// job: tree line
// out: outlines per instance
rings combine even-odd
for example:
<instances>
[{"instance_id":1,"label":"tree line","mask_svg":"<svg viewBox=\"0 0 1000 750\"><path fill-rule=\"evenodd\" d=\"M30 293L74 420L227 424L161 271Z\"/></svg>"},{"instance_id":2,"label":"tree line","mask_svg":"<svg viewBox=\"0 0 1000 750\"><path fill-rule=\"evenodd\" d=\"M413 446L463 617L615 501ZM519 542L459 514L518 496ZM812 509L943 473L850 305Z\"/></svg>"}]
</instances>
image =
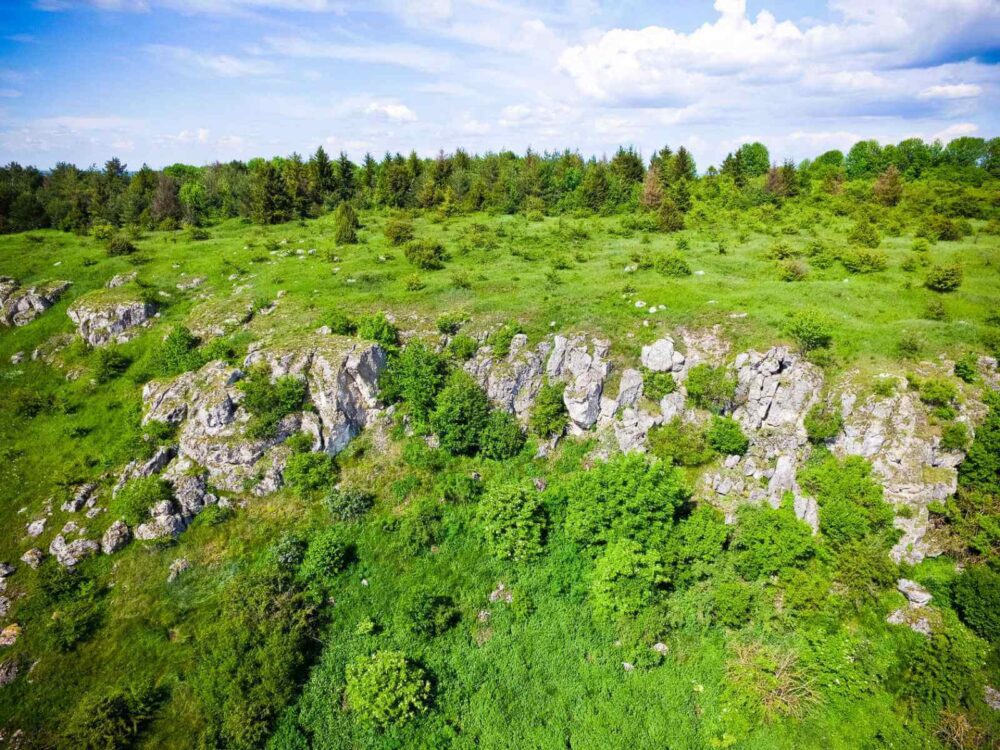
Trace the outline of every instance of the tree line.
<instances>
[{"instance_id":1,"label":"tree line","mask_svg":"<svg viewBox=\"0 0 1000 750\"><path fill-rule=\"evenodd\" d=\"M474 156L462 150L429 158L386 153L380 161L367 153L359 165L342 153L334 160L321 146L306 160L301 155L213 164L201 167L175 164L158 171L145 165L133 173L117 158L85 170L63 162L48 171L12 163L0 168L0 234L50 227L67 231L86 231L97 224L158 230L239 216L256 224L273 224L320 215L347 201L358 208L435 209L445 214L483 210L497 213L591 211L610 214L642 207L659 212L661 225L676 226L690 208L692 189L705 179L732 188L752 202L792 197L815 182L833 194L849 181L883 179L888 172L891 180L933 177L977 185L992 177L1000 177L1000 139L961 137L945 145L912 139L884 146L873 140L857 142L846 154L836 149L800 163L773 164L767 146L758 142L745 144L700 175L688 149L663 147L646 162L636 149L622 146L611 158L585 158L575 151L515 154L509 151Z\"/></svg>"}]
</instances>

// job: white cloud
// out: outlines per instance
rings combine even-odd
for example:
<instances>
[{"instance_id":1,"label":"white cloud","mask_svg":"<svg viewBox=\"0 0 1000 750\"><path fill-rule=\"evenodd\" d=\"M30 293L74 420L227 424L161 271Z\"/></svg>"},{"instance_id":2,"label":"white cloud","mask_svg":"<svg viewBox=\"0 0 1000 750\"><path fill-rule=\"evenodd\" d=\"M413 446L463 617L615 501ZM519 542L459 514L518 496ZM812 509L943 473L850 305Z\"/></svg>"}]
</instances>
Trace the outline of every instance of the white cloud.
<instances>
[{"instance_id":1,"label":"white cloud","mask_svg":"<svg viewBox=\"0 0 1000 750\"><path fill-rule=\"evenodd\" d=\"M959 137L974 135L979 129L977 125L973 123L965 122L963 123L957 123L946 128L936 133L932 137L933 140L939 140L945 143Z\"/></svg>"},{"instance_id":2,"label":"white cloud","mask_svg":"<svg viewBox=\"0 0 1000 750\"><path fill-rule=\"evenodd\" d=\"M953 84L949 85L935 85L927 88L920 92L919 98L924 99L958 99L973 98L979 96L983 90L980 86L973 84Z\"/></svg>"},{"instance_id":3,"label":"white cloud","mask_svg":"<svg viewBox=\"0 0 1000 750\"><path fill-rule=\"evenodd\" d=\"M230 55L220 54L216 55L200 53L187 48L167 45L155 44L147 46L146 50L158 59L178 65L190 70L207 73L217 77L226 78L248 77L269 75L275 73L277 69L274 63L266 60L234 57Z\"/></svg>"},{"instance_id":4,"label":"white cloud","mask_svg":"<svg viewBox=\"0 0 1000 750\"><path fill-rule=\"evenodd\" d=\"M372 101L364 110L366 114L375 116L381 118L399 122L412 122L418 119L416 114L407 106L398 102L384 101Z\"/></svg>"},{"instance_id":5,"label":"white cloud","mask_svg":"<svg viewBox=\"0 0 1000 750\"><path fill-rule=\"evenodd\" d=\"M299 37L283 36L266 38L265 43L270 53L295 58L330 59L369 63L394 65L427 72L440 72L450 67L453 62L452 56L445 52L431 48L408 44L389 44L367 45L330 43L322 41L312 41Z\"/></svg>"}]
</instances>

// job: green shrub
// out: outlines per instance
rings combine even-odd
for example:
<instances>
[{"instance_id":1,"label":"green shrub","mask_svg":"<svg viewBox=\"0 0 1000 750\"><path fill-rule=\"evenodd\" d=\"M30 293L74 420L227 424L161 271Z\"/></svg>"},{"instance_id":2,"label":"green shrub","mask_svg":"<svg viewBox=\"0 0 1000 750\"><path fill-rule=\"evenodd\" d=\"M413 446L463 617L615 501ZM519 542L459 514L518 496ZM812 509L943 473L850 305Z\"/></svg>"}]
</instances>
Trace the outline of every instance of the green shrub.
<instances>
[{"instance_id":1,"label":"green shrub","mask_svg":"<svg viewBox=\"0 0 1000 750\"><path fill-rule=\"evenodd\" d=\"M96 240L103 242L108 242L115 236L115 226L107 222L94 222L91 227L91 236Z\"/></svg>"},{"instance_id":2,"label":"green shrub","mask_svg":"<svg viewBox=\"0 0 1000 750\"><path fill-rule=\"evenodd\" d=\"M697 424L685 422L679 417L674 417L669 423L653 427L648 433L647 438L651 454L673 465L692 467L701 465L711 460L714 454L712 449L708 444L704 428Z\"/></svg>"},{"instance_id":3,"label":"green shrub","mask_svg":"<svg viewBox=\"0 0 1000 750\"><path fill-rule=\"evenodd\" d=\"M730 527L725 523L725 517L721 511L706 503L697 505L689 515L677 524L667 543L664 547L664 556L670 572L669 576L671 584L678 590L709 576L718 562L722 559L725 546L729 536Z\"/></svg>"},{"instance_id":4,"label":"green shrub","mask_svg":"<svg viewBox=\"0 0 1000 750\"><path fill-rule=\"evenodd\" d=\"M529 425L533 432L543 438L548 438L562 433L568 422L568 416L563 397L565 385L557 382L548 382L541 387L535 401L529 420Z\"/></svg>"},{"instance_id":5,"label":"green shrub","mask_svg":"<svg viewBox=\"0 0 1000 750\"><path fill-rule=\"evenodd\" d=\"M732 628L738 628L750 621L755 601L755 592L753 587L739 580L719 582L713 591L712 608L713 620L723 627Z\"/></svg>"},{"instance_id":6,"label":"green shrub","mask_svg":"<svg viewBox=\"0 0 1000 750\"><path fill-rule=\"evenodd\" d=\"M394 349L398 343L398 331L383 312L363 316L358 320L356 333L359 338L375 342L390 350Z\"/></svg>"},{"instance_id":7,"label":"green shrub","mask_svg":"<svg viewBox=\"0 0 1000 750\"><path fill-rule=\"evenodd\" d=\"M968 428L964 423L958 422L952 422L943 429L939 446L942 450L949 451L960 451L966 449L969 439Z\"/></svg>"},{"instance_id":8,"label":"green shrub","mask_svg":"<svg viewBox=\"0 0 1000 750\"><path fill-rule=\"evenodd\" d=\"M470 503L478 500L483 491L482 482L475 476L456 473L447 473L440 477L437 486L442 497L447 503L459 504Z\"/></svg>"},{"instance_id":9,"label":"green shrub","mask_svg":"<svg viewBox=\"0 0 1000 750\"><path fill-rule=\"evenodd\" d=\"M359 721L381 727L386 727L401 724L427 711L431 695L431 685L423 669L409 661L398 651L381 650L367 657L358 657L346 670L345 698L348 706L356 715Z\"/></svg>"},{"instance_id":10,"label":"green shrub","mask_svg":"<svg viewBox=\"0 0 1000 750\"><path fill-rule=\"evenodd\" d=\"M692 275L691 268L683 257L679 254L675 252L668 252L657 257L654 262L654 269L662 275L669 277L680 278Z\"/></svg>"},{"instance_id":11,"label":"green shrub","mask_svg":"<svg viewBox=\"0 0 1000 750\"><path fill-rule=\"evenodd\" d=\"M453 337L448 346L448 352L454 359L465 362L475 356L479 346L477 341L473 337L466 335L460 334Z\"/></svg>"},{"instance_id":12,"label":"green shrub","mask_svg":"<svg viewBox=\"0 0 1000 750\"><path fill-rule=\"evenodd\" d=\"M286 485L298 495L302 497L308 497L330 489L336 480L337 476L337 469L334 458L325 452L310 452L306 453L297 453L289 456L282 474Z\"/></svg>"},{"instance_id":13,"label":"green shrub","mask_svg":"<svg viewBox=\"0 0 1000 750\"><path fill-rule=\"evenodd\" d=\"M465 317L459 313L446 313L439 316L436 321L436 327L439 333L443 335L453 335L458 332L465 320Z\"/></svg>"},{"instance_id":14,"label":"green shrub","mask_svg":"<svg viewBox=\"0 0 1000 750\"><path fill-rule=\"evenodd\" d=\"M872 468L869 462L858 456L849 456L842 461L825 451L818 451L810 460L806 467L799 472L798 479L803 488L815 497L819 506L820 528L825 538L835 545L842 545L873 534L885 538L891 530L894 513L892 507L884 501L882 486L872 478Z\"/></svg>"},{"instance_id":15,"label":"green shrub","mask_svg":"<svg viewBox=\"0 0 1000 750\"><path fill-rule=\"evenodd\" d=\"M954 367L954 374L964 382L970 384L975 382L978 378L978 358L974 352L968 352L956 360Z\"/></svg>"},{"instance_id":16,"label":"green shrub","mask_svg":"<svg viewBox=\"0 0 1000 750\"><path fill-rule=\"evenodd\" d=\"M298 572L301 579L310 583L322 584L344 570L351 561L353 554L352 546L345 541L339 529L328 529L321 532L311 539Z\"/></svg>"},{"instance_id":17,"label":"green shrub","mask_svg":"<svg viewBox=\"0 0 1000 750\"><path fill-rule=\"evenodd\" d=\"M183 325L173 327L154 353L154 367L158 376L167 377L196 369L205 363L197 350L199 340Z\"/></svg>"},{"instance_id":18,"label":"green shrub","mask_svg":"<svg viewBox=\"0 0 1000 750\"><path fill-rule=\"evenodd\" d=\"M939 265L932 266L928 271L926 276L924 285L929 289L933 291L945 293L955 291L961 286L963 275L961 266L957 264L943 266Z\"/></svg>"},{"instance_id":19,"label":"green shrub","mask_svg":"<svg viewBox=\"0 0 1000 750\"><path fill-rule=\"evenodd\" d=\"M773 575L787 568L799 566L815 554L815 544L809 526L798 519L789 508L773 509L766 506L743 506L738 513L738 520L729 549L734 553L734 567L740 575L749 580Z\"/></svg>"},{"instance_id":20,"label":"green shrub","mask_svg":"<svg viewBox=\"0 0 1000 750\"><path fill-rule=\"evenodd\" d=\"M744 455L749 447L749 441L736 421L727 417L713 416L706 436L708 443L714 450L723 455Z\"/></svg>"},{"instance_id":21,"label":"green shrub","mask_svg":"<svg viewBox=\"0 0 1000 750\"><path fill-rule=\"evenodd\" d=\"M830 325L826 319L816 312L808 310L800 310L792 315L787 328L788 333L796 342L802 351L807 352L822 348L829 347L832 342L832 331Z\"/></svg>"},{"instance_id":22,"label":"green shrub","mask_svg":"<svg viewBox=\"0 0 1000 750\"><path fill-rule=\"evenodd\" d=\"M334 212L333 218L334 226L334 239L337 244L354 244L358 242L357 232L360 227L360 222L356 212L348 202L344 201L339 204Z\"/></svg>"},{"instance_id":23,"label":"green shrub","mask_svg":"<svg viewBox=\"0 0 1000 750\"><path fill-rule=\"evenodd\" d=\"M922 402L931 406L939 407L952 405L958 398L957 388L950 382L942 378L927 378L917 382L918 392Z\"/></svg>"},{"instance_id":24,"label":"green shrub","mask_svg":"<svg viewBox=\"0 0 1000 750\"><path fill-rule=\"evenodd\" d=\"M547 524L547 520L540 494L533 488L528 488L512 483L496 484L484 492L477 509L478 523L493 554L500 558L522 561L539 554L542 550Z\"/></svg>"},{"instance_id":25,"label":"green shrub","mask_svg":"<svg viewBox=\"0 0 1000 750\"><path fill-rule=\"evenodd\" d=\"M131 363L131 359L125 355L116 346L109 346L97 350L94 359L94 379L99 383L106 383L120 376L127 370Z\"/></svg>"},{"instance_id":26,"label":"green shrub","mask_svg":"<svg viewBox=\"0 0 1000 750\"><path fill-rule=\"evenodd\" d=\"M897 666L890 680L900 695L936 710L946 707L957 707L968 703L973 694L982 690L977 678L982 657L973 641L957 622L954 614L947 611L942 611L944 626L936 629L929 636L909 635L897 651Z\"/></svg>"},{"instance_id":27,"label":"green shrub","mask_svg":"<svg viewBox=\"0 0 1000 750\"><path fill-rule=\"evenodd\" d=\"M956 610L964 623L979 636L992 643L1000 642L1000 574L983 565L975 565L967 568L963 574L957 577L952 586L952 596Z\"/></svg>"},{"instance_id":28,"label":"green shrub","mask_svg":"<svg viewBox=\"0 0 1000 750\"><path fill-rule=\"evenodd\" d=\"M736 387L736 382L724 366L714 367L705 363L701 363L690 369L685 384L687 391L688 399L694 406L708 410L716 414L720 414L728 407L735 395Z\"/></svg>"},{"instance_id":29,"label":"green shrub","mask_svg":"<svg viewBox=\"0 0 1000 750\"><path fill-rule=\"evenodd\" d=\"M870 248L877 248L881 243L881 237L875 225L870 221L861 220L856 223L848 235L848 240L854 244Z\"/></svg>"},{"instance_id":30,"label":"green shrub","mask_svg":"<svg viewBox=\"0 0 1000 750\"><path fill-rule=\"evenodd\" d=\"M332 487L324 498L324 503L333 518L340 521L353 521L359 519L371 510L374 505L375 498L372 494L356 487Z\"/></svg>"},{"instance_id":31,"label":"green shrub","mask_svg":"<svg viewBox=\"0 0 1000 750\"><path fill-rule=\"evenodd\" d=\"M816 404L809 411L804 420L804 424L809 440L815 444L827 443L835 439L839 434L843 426L843 418L839 409L828 404Z\"/></svg>"},{"instance_id":32,"label":"green shrub","mask_svg":"<svg viewBox=\"0 0 1000 750\"><path fill-rule=\"evenodd\" d=\"M159 693L149 683L137 683L107 691L87 693L77 705L70 716L65 729L66 746L84 750L125 750L136 746L144 728L153 718L159 699Z\"/></svg>"},{"instance_id":33,"label":"green shrub","mask_svg":"<svg viewBox=\"0 0 1000 750\"><path fill-rule=\"evenodd\" d=\"M517 420L510 414L504 411L495 409L490 414L484 426L480 439L480 452L486 458L496 460L507 460L519 454L525 443L525 437Z\"/></svg>"},{"instance_id":34,"label":"green shrub","mask_svg":"<svg viewBox=\"0 0 1000 750\"><path fill-rule=\"evenodd\" d=\"M515 336L523 332L520 324L516 321L511 320L507 322L488 336L486 343L492 348L493 354L497 357L506 357L509 353L512 341Z\"/></svg>"},{"instance_id":35,"label":"green shrub","mask_svg":"<svg viewBox=\"0 0 1000 750\"><path fill-rule=\"evenodd\" d=\"M656 550L646 550L638 542L628 539L620 539L609 544L596 560L590 586L590 596L592 605L599 616L610 618L635 616L650 603L658 587L664 582L662 561Z\"/></svg>"},{"instance_id":36,"label":"green shrub","mask_svg":"<svg viewBox=\"0 0 1000 750\"><path fill-rule=\"evenodd\" d=\"M409 589L404 596L399 611L403 627L419 637L429 638L443 634L459 621L460 613L451 597L439 595L426 586L421 585Z\"/></svg>"},{"instance_id":37,"label":"green shrub","mask_svg":"<svg viewBox=\"0 0 1000 750\"><path fill-rule=\"evenodd\" d=\"M668 372L660 372L644 369L642 373L643 379L643 390L646 397L655 402L659 402L664 397L676 391L677 384L672 373Z\"/></svg>"},{"instance_id":38,"label":"green shrub","mask_svg":"<svg viewBox=\"0 0 1000 750\"><path fill-rule=\"evenodd\" d=\"M456 371L449 378L438 398L436 407L431 416L431 425L439 437L441 448L453 454L472 454L478 449L481 434L486 425L490 410L490 405L487 396L475 381L463 371Z\"/></svg>"},{"instance_id":39,"label":"green shrub","mask_svg":"<svg viewBox=\"0 0 1000 750\"><path fill-rule=\"evenodd\" d=\"M446 372L446 364L442 357L420 342L412 342L396 354L392 356L379 384L383 399L389 401L400 399L405 402L412 417L419 423L425 422L433 409L437 395L444 383Z\"/></svg>"},{"instance_id":40,"label":"green shrub","mask_svg":"<svg viewBox=\"0 0 1000 750\"><path fill-rule=\"evenodd\" d=\"M860 249L842 254L841 258L841 262L850 273L861 274L873 273L883 271L888 267L888 256L884 253L870 250Z\"/></svg>"},{"instance_id":41,"label":"green shrub","mask_svg":"<svg viewBox=\"0 0 1000 750\"><path fill-rule=\"evenodd\" d=\"M128 238L123 235L116 235L107 242L106 250L108 255L114 257L131 255L135 253L137 249Z\"/></svg>"},{"instance_id":42,"label":"green shrub","mask_svg":"<svg viewBox=\"0 0 1000 750\"><path fill-rule=\"evenodd\" d=\"M872 386L874 394L880 397L885 398L891 397L896 393L897 381L894 377L878 377L873 381Z\"/></svg>"},{"instance_id":43,"label":"green shrub","mask_svg":"<svg viewBox=\"0 0 1000 750\"><path fill-rule=\"evenodd\" d=\"M405 217L392 217L386 223L383 231L385 236L393 246L400 246L408 242L413 239L415 231L413 221Z\"/></svg>"},{"instance_id":44,"label":"green shrub","mask_svg":"<svg viewBox=\"0 0 1000 750\"><path fill-rule=\"evenodd\" d=\"M406 246L404 253L407 260L412 264L424 270L435 270L443 268L448 257L444 247L441 243L433 240L411 240Z\"/></svg>"},{"instance_id":45,"label":"green shrub","mask_svg":"<svg viewBox=\"0 0 1000 750\"><path fill-rule=\"evenodd\" d=\"M804 280L808 274L808 266L800 260L790 259L780 263L778 267L778 279L785 282L794 282Z\"/></svg>"},{"instance_id":46,"label":"green shrub","mask_svg":"<svg viewBox=\"0 0 1000 750\"><path fill-rule=\"evenodd\" d=\"M134 527L148 520L150 515L149 511L157 503L173 500L173 491L169 484L157 476L132 479L122 487L109 503L108 510L110 517L123 519L130 527Z\"/></svg>"},{"instance_id":47,"label":"green shrub","mask_svg":"<svg viewBox=\"0 0 1000 750\"><path fill-rule=\"evenodd\" d=\"M238 386L244 396L241 404L250 414L252 418L247 428L247 435L255 439L264 439L276 437L278 424L286 415L302 410L306 396L306 385L304 381L290 375L279 378L271 383L268 369L261 367L251 369L247 376L239 382Z\"/></svg>"},{"instance_id":48,"label":"green shrub","mask_svg":"<svg viewBox=\"0 0 1000 750\"><path fill-rule=\"evenodd\" d=\"M568 537L583 547L605 544L615 539L626 538L645 542L660 538L671 528L676 511L688 501L690 493L680 472L662 461L635 454L616 456L606 462L597 463L591 470L572 475L558 490L566 503L565 527Z\"/></svg>"},{"instance_id":49,"label":"green shrub","mask_svg":"<svg viewBox=\"0 0 1000 750\"><path fill-rule=\"evenodd\" d=\"M951 241L957 241L961 239L961 230L958 224L953 220L937 213L926 218L922 223L918 230L918 236L924 238L932 240Z\"/></svg>"},{"instance_id":50,"label":"green shrub","mask_svg":"<svg viewBox=\"0 0 1000 750\"><path fill-rule=\"evenodd\" d=\"M326 325L331 329L331 333L344 336L353 336L357 331L357 325L346 313L339 309L335 309L326 317Z\"/></svg>"},{"instance_id":51,"label":"green shrub","mask_svg":"<svg viewBox=\"0 0 1000 750\"><path fill-rule=\"evenodd\" d=\"M442 530L443 510L440 503L436 500L429 498L421 498L412 504L408 513L404 516L400 529L400 537L404 550L411 555L418 555L428 551L439 542Z\"/></svg>"}]
</instances>

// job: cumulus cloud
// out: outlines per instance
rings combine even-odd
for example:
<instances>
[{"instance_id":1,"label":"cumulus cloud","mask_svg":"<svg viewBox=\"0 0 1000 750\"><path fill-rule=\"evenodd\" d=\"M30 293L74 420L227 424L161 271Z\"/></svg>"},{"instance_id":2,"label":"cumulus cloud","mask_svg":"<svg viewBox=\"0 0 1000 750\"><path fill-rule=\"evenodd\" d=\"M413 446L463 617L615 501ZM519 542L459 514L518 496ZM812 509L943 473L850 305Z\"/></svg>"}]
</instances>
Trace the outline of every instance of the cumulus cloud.
<instances>
[{"instance_id":1,"label":"cumulus cloud","mask_svg":"<svg viewBox=\"0 0 1000 750\"><path fill-rule=\"evenodd\" d=\"M923 99L960 99L973 98L979 96L983 90L980 86L973 84L953 84L949 85L935 85L927 88L920 92L919 97Z\"/></svg>"},{"instance_id":2,"label":"cumulus cloud","mask_svg":"<svg viewBox=\"0 0 1000 750\"><path fill-rule=\"evenodd\" d=\"M397 102L385 101L372 101L364 110L366 114L393 121L400 122L412 122L418 119L416 113L406 105Z\"/></svg>"},{"instance_id":3,"label":"cumulus cloud","mask_svg":"<svg viewBox=\"0 0 1000 750\"><path fill-rule=\"evenodd\" d=\"M966 136L971 136L977 133L979 129L975 123L964 122L951 125L932 135L932 140L939 140L946 143L956 138Z\"/></svg>"}]
</instances>

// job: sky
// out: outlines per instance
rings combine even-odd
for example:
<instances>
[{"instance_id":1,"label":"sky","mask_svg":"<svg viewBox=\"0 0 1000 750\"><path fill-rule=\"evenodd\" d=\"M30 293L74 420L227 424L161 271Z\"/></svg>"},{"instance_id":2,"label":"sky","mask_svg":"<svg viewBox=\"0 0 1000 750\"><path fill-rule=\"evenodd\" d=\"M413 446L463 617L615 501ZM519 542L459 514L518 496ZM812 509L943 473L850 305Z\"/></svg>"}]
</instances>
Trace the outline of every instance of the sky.
<instances>
[{"instance_id":1,"label":"sky","mask_svg":"<svg viewBox=\"0 0 1000 750\"><path fill-rule=\"evenodd\" d=\"M702 170L744 142L762 140L775 160L807 158L869 137L892 143L908 137L948 140L963 135L1000 136L1000 0L614 0L541 0L366 0L3 0L0 4L0 159L47 168L63 160L84 166L118 156L132 168L311 153L318 146L353 156L415 150L424 157L461 148L472 152L574 149L588 156L612 155L619 145L633 145L647 157L664 145L689 147Z\"/></svg>"}]
</instances>

